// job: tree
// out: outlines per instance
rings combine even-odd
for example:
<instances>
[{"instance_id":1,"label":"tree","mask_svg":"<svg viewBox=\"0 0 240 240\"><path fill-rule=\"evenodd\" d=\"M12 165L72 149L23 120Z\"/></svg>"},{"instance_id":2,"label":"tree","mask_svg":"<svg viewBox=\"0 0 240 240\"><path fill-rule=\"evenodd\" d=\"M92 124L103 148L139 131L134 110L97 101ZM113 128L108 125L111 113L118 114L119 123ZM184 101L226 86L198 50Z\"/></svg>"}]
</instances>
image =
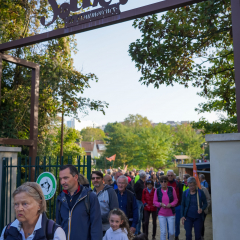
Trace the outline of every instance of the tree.
<instances>
[{"instance_id":1,"label":"tree","mask_svg":"<svg viewBox=\"0 0 240 240\"><path fill-rule=\"evenodd\" d=\"M173 140L172 133L171 129L169 125L161 124L161 123L156 126L152 128L145 127L140 129L139 133L137 133L137 139L135 143L137 151L134 153L134 157L132 161L129 162L133 165L138 165L142 167L153 166L154 168L158 168L163 166L166 164L167 160L172 159L173 155L172 144Z\"/></svg>"},{"instance_id":2,"label":"tree","mask_svg":"<svg viewBox=\"0 0 240 240\"><path fill-rule=\"evenodd\" d=\"M133 129L124 125L120 123L115 123L117 124L112 125L112 130L113 131L109 132L108 139L108 143L106 146L107 148L104 155L105 157L109 157L115 154L116 154L116 159L114 163L114 166L122 166L126 164L128 162L133 159L133 155L135 150L135 144L134 144L136 136L133 132Z\"/></svg>"},{"instance_id":3,"label":"tree","mask_svg":"<svg viewBox=\"0 0 240 240\"><path fill-rule=\"evenodd\" d=\"M151 122L146 118L148 117L144 117L138 114L134 115L130 113L128 117L124 119L124 124L129 127L134 127L136 129L140 127L152 127Z\"/></svg>"},{"instance_id":4,"label":"tree","mask_svg":"<svg viewBox=\"0 0 240 240\"><path fill-rule=\"evenodd\" d=\"M131 165L129 166L136 165L143 167L146 167L147 165L151 165L155 167L159 167L164 165L168 159L172 159L173 154L171 145L172 141L172 133L170 127L166 125L162 124L157 125L155 128L151 127L140 127L136 129L134 125L130 127L119 123L115 123L117 124L112 125L112 129L109 133L108 144L106 145L107 149L104 156L108 157L116 154L115 166L122 166L126 164Z\"/></svg>"},{"instance_id":5,"label":"tree","mask_svg":"<svg viewBox=\"0 0 240 240\"><path fill-rule=\"evenodd\" d=\"M191 85L200 89L199 95L208 100L204 103L201 103L196 110L200 112L222 111L226 113L230 122L234 123L236 115L236 103L234 73L233 54L232 22L231 19L231 5L230 0L223 1L217 0L211 0L176 9L163 13L159 18L155 15L135 20L133 26L141 31L142 35L141 39L138 39L129 45L129 53L136 66L142 75L139 81L146 86L153 84L155 88L159 88L163 84L172 86L177 83L187 87ZM221 121L217 125L221 128L220 132L224 132L225 122ZM209 123L205 121L200 123L207 127ZM237 128L227 128L228 131L235 131Z\"/></svg>"},{"instance_id":6,"label":"tree","mask_svg":"<svg viewBox=\"0 0 240 240\"><path fill-rule=\"evenodd\" d=\"M173 143L174 149L174 153L177 155L187 155L190 157L190 161L195 158L200 158L200 155L204 153L201 147L205 140L201 133L197 134L190 124L184 124L182 125L177 125L177 126L174 130L174 139Z\"/></svg>"},{"instance_id":7,"label":"tree","mask_svg":"<svg viewBox=\"0 0 240 240\"><path fill-rule=\"evenodd\" d=\"M52 120L59 113L66 116L73 116L79 120L78 115L79 109L82 113L87 114L89 110L96 110L104 112L105 107L109 105L102 101L81 97L80 95L86 88L90 88L90 81L99 81L93 73L83 74L75 69L73 65L73 60L71 56L71 52L77 52L75 36L68 36L32 46L25 47L7 52L14 56L38 63L40 67L39 109L38 145L43 142L42 136L49 131L49 126ZM1 107L0 112L0 137L7 138L18 138L25 139L29 138L30 114L30 106L31 72L27 69L20 66L17 66L4 62L3 67L1 96L0 103ZM39 20L41 16L47 16L48 4L47 0L40 1L35 0L31 1L24 1L20 0L12 1L8 1L0 0L1 9L0 22L0 32L5 33L0 35L0 41L1 43L26 37L40 32L40 22ZM57 20L53 28L63 27L63 20Z\"/></svg>"},{"instance_id":8,"label":"tree","mask_svg":"<svg viewBox=\"0 0 240 240\"><path fill-rule=\"evenodd\" d=\"M104 132L107 134L111 133L109 132L114 132L114 130L115 130L113 126L119 123L115 122L113 123L107 123L107 124L104 129Z\"/></svg>"},{"instance_id":9,"label":"tree","mask_svg":"<svg viewBox=\"0 0 240 240\"><path fill-rule=\"evenodd\" d=\"M86 128L81 130L80 134L82 135L82 141L91 141L100 140L105 141L106 136L105 135L104 131L98 128L94 128L88 127Z\"/></svg>"},{"instance_id":10,"label":"tree","mask_svg":"<svg viewBox=\"0 0 240 240\"><path fill-rule=\"evenodd\" d=\"M60 139L61 131L60 118L56 118L58 119L53 119L53 120L49 126L49 132L42 137L43 141L40 146L40 158L44 156L46 156L50 157L55 160L56 160L57 156L59 156L60 146ZM66 164L67 156L71 156L75 161L78 156L83 156L85 153L84 149L79 145L80 141L81 141L82 137L79 131L73 128L69 128L64 125L64 142L63 151L65 158L65 162Z\"/></svg>"}]
</instances>

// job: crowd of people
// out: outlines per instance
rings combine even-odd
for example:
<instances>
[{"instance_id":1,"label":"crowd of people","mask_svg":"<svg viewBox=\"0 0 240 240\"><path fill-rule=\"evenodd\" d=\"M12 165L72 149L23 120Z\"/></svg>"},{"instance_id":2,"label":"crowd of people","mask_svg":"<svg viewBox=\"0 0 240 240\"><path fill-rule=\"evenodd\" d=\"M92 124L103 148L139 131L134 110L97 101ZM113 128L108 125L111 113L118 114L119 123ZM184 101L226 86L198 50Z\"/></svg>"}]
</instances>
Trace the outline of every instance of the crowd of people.
<instances>
[{"instance_id":1,"label":"crowd of people","mask_svg":"<svg viewBox=\"0 0 240 240\"><path fill-rule=\"evenodd\" d=\"M131 171L124 171L120 169L110 169L102 171L92 171L91 178L92 186L84 176L78 173L77 168L72 165L65 165L60 168L59 177L63 191L58 195L56 205L56 217L55 221L47 219L46 212L46 202L41 188L37 183L31 182L26 182L15 190L13 195L16 220L9 224L3 229L0 240L97 240L156 240L157 224L158 217L161 232L160 240L171 239L169 240L179 239L181 221L186 231L186 240L192 239L192 229L194 226L195 236L195 240L200 240L204 239L204 223L210 203L209 186L203 174L200 175L200 179L202 188L198 190L195 178L185 173L182 183L172 170L167 171L166 176L160 168L156 174L152 168L139 171L135 169ZM152 236L149 236L149 223L150 217L152 220Z\"/></svg>"}]
</instances>

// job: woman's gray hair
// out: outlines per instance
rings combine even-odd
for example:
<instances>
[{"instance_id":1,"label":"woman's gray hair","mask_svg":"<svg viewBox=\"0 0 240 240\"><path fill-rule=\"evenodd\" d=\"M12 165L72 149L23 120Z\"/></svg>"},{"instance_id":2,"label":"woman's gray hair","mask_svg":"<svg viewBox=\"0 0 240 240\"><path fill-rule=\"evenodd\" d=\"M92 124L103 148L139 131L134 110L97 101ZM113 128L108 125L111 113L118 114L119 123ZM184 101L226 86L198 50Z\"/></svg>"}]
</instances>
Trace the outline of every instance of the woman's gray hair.
<instances>
[{"instance_id":1,"label":"woman's gray hair","mask_svg":"<svg viewBox=\"0 0 240 240\"><path fill-rule=\"evenodd\" d=\"M119 179L125 179L127 185L128 183L128 178L126 176L122 175L118 177L117 181L117 183Z\"/></svg>"},{"instance_id":2,"label":"woman's gray hair","mask_svg":"<svg viewBox=\"0 0 240 240\"><path fill-rule=\"evenodd\" d=\"M84 185L89 184L89 183L88 179L81 174L79 172L78 177L78 181L80 185Z\"/></svg>"},{"instance_id":3,"label":"woman's gray hair","mask_svg":"<svg viewBox=\"0 0 240 240\"><path fill-rule=\"evenodd\" d=\"M146 178L146 176L147 176L145 171L144 170L140 170L142 171L139 171L139 177L142 178Z\"/></svg>"},{"instance_id":4,"label":"woman's gray hair","mask_svg":"<svg viewBox=\"0 0 240 240\"><path fill-rule=\"evenodd\" d=\"M188 185L190 183L194 183L196 186L196 179L193 177L189 177L187 180Z\"/></svg>"},{"instance_id":5,"label":"woman's gray hair","mask_svg":"<svg viewBox=\"0 0 240 240\"><path fill-rule=\"evenodd\" d=\"M174 171L173 170L169 170L168 169L167 174L170 172L174 174Z\"/></svg>"},{"instance_id":6,"label":"woman's gray hair","mask_svg":"<svg viewBox=\"0 0 240 240\"><path fill-rule=\"evenodd\" d=\"M39 214L46 212L46 201L43 193L42 190L41 186L35 182L25 182L25 183L18 187L12 194L13 198L18 194L24 192L28 194L31 197L38 203L40 207Z\"/></svg>"}]
</instances>

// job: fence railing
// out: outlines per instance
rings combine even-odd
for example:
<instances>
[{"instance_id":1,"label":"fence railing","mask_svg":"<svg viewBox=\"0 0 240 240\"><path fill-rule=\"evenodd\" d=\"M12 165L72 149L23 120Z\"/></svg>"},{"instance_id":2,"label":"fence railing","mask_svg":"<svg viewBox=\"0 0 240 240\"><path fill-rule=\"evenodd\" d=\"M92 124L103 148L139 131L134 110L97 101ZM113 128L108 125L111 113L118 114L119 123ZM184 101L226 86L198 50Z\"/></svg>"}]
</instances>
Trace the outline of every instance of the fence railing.
<instances>
[{"instance_id":1,"label":"fence railing","mask_svg":"<svg viewBox=\"0 0 240 240\"><path fill-rule=\"evenodd\" d=\"M68 164L72 164L77 168L79 173L83 174L90 182L91 168L91 156L82 157L78 157L73 159L72 157L54 159L45 157L41 158L37 157L34 164L32 164L31 158L19 158L14 162L12 158L7 158L3 159L2 166L1 186L0 187L1 191L0 206L0 231L2 231L3 227L10 222L14 221L15 217L15 211L14 213L12 194L15 189L22 184L27 181L31 181L31 176L35 176L33 181L36 181L39 175L44 172L51 172L55 176L58 185L57 190L53 198L47 201L47 214L49 218L54 220L56 215L55 208L56 210L56 199L58 195L62 189L59 183L59 168L63 165Z\"/></svg>"}]
</instances>

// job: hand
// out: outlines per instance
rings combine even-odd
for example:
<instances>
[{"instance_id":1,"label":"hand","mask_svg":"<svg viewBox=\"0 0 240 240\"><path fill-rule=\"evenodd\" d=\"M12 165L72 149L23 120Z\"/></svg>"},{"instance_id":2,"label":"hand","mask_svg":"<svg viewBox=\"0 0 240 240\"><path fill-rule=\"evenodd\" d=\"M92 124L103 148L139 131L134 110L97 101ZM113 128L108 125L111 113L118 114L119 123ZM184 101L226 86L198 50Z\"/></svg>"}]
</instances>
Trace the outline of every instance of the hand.
<instances>
[{"instance_id":1,"label":"hand","mask_svg":"<svg viewBox=\"0 0 240 240\"><path fill-rule=\"evenodd\" d=\"M133 234L135 233L136 229L137 228L131 227L130 230Z\"/></svg>"},{"instance_id":2,"label":"hand","mask_svg":"<svg viewBox=\"0 0 240 240\"><path fill-rule=\"evenodd\" d=\"M183 226L186 219L185 217L182 217L182 224Z\"/></svg>"},{"instance_id":3,"label":"hand","mask_svg":"<svg viewBox=\"0 0 240 240\"><path fill-rule=\"evenodd\" d=\"M148 206L148 204L147 204L144 206Z\"/></svg>"},{"instance_id":4,"label":"hand","mask_svg":"<svg viewBox=\"0 0 240 240\"><path fill-rule=\"evenodd\" d=\"M171 208L173 206L169 203L166 207L167 208Z\"/></svg>"},{"instance_id":5,"label":"hand","mask_svg":"<svg viewBox=\"0 0 240 240\"><path fill-rule=\"evenodd\" d=\"M202 209L199 209L198 212L198 214L201 214L202 213Z\"/></svg>"},{"instance_id":6,"label":"hand","mask_svg":"<svg viewBox=\"0 0 240 240\"><path fill-rule=\"evenodd\" d=\"M161 208L162 206L165 210L166 206L164 203L163 203L161 203Z\"/></svg>"}]
</instances>

